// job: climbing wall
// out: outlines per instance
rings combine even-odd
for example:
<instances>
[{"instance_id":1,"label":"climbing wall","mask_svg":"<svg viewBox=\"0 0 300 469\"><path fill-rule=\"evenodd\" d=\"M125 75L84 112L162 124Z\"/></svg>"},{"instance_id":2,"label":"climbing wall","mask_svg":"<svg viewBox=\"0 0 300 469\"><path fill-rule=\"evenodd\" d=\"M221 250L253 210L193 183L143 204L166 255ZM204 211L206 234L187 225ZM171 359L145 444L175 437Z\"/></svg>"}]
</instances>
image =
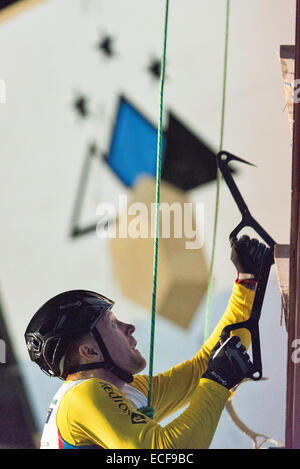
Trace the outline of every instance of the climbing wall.
<instances>
[{"instance_id":1,"label":"climbing wall","mask_svg":"<svg viewBox=\"0 0 300 469\"><path fill-rule=\"evenodd\" d=\"M150 324L149 301L151 275L150 268L138 278L140 292L136 292L125 273L138 274L136 266L139 259L150 262L152 249L150 245L136 248L131 238L118 257L114 253L123 241L105 235L106 228L117 226L123 215L121 197L136 201L139 177L153 177L156 149L163 22L162 2L158 0L44 0L0 22L0 85L5 84L5 100L0 98L0 195L1 199L0 286L4 318L37 427L41 430L49 403L60 382L45 376L29 361L24 341L24 331L31 317L44 301L61 291L76 288L86 288L98 291L114 299L118 316L136 324L136 337L144 355L148 357ZM205 308L204 288L211 254L216 192L216 168L212 161L219 144L224 46L225 2L214 0L208 2L172 0L170 10L163 124L163 183L172 185L171 198L204 206L204 224L199 226L203 243L201 249L188 253L171 241L163 240L159 282L167 309L163 307L157 321L155 373L193 356L203 343ZM229 45L228 82L224 148L255 164L256 168L234 168L236 180L252 212L280 244L289 243L291 138L281 74L280 45L294 43L294 0L232 0ZM261 321L262 353L266 382L245 384L235 398L235 405L249 426L280 441L284 438L286 330L280 327L281 301L276 274L272 271ZM221 185L220 214L218 227L211 324L211 329L225 310L236 274L230 259L228 235L241 218L227 189ZM253 443L236 428L224 413L211 447L250 448ZM184 317L180 302L185 295L189 308ZM148 185L138 197L149 203ZM111 209L104 218L102 203Z\"/></svg>"}]
</instances>

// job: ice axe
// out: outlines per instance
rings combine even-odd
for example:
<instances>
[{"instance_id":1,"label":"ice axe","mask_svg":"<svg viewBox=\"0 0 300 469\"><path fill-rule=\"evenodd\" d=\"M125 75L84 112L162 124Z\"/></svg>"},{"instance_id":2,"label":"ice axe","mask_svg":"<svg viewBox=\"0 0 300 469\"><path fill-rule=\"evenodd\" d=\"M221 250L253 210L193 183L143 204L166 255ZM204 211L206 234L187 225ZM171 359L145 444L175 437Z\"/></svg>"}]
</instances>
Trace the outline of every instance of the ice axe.
<instances>
[{"instance_id":1,"label":"ice axe","mask_svg":"<svg viewBox=\"0 0 300 469\"><path fill-rule=\"evenodd\" d=\"M232 161L234 161L254 166L254 165L228 152L222 151L217 154L217 165L235 201L242 216L241 222L234 229L230 234L230 241L234 240L242 229L246 227L251 227L263 240L270 248L266 253L263 259L257 281L257 286L253 304L249 319L246 321L226 326L221 333L220 340L223 343L230 335L231 331L244 328L248 329L251 335L252 347L252 360L253 366L249 377L253 380L258 380L262 378L262 371L261 352L259 332L259 322L266 289L271 268L274 262L274 248L275 242L272 238L252 216L233 178L228 164Z\"/></svg>"}]
</instances>

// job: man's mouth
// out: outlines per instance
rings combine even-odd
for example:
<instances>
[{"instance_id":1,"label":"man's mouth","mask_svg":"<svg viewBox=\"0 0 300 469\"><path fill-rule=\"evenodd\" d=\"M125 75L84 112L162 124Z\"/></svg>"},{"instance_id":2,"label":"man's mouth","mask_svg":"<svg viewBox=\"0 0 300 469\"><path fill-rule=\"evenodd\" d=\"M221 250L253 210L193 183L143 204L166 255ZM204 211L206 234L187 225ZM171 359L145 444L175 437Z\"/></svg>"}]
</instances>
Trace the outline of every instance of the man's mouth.
<instances>
[{"instance_id":1,"label":"man's mouth","mask_svg":"<svg viewBox=\"0 0 300 469\"><path fill-rule=\"evenodd\" d=\"M135 339L131 345L131 349L134 350L135 350L137 345L137 341Z\"/></svg>"}]
</instances>

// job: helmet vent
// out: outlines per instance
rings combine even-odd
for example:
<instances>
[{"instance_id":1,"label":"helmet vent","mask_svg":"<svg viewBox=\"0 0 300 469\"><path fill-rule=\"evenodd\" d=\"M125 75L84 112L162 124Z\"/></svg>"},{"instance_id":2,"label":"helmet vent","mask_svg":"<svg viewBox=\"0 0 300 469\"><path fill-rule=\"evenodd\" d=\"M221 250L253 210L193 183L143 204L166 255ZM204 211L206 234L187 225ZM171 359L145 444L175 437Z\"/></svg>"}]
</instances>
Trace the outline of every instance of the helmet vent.
<instances>
[{"instance_id":1,"label":"helmet vent","mask_svg":"<svg viewBox=\"0 0 300 469\"><path fill-rule=\"evenodd\" d=\"M31 336L28 342L28 348L31 352L32 351L36 353L39 353L41 350L42 343L41 342L37 337Z\"/></svg>"}]
</instances>

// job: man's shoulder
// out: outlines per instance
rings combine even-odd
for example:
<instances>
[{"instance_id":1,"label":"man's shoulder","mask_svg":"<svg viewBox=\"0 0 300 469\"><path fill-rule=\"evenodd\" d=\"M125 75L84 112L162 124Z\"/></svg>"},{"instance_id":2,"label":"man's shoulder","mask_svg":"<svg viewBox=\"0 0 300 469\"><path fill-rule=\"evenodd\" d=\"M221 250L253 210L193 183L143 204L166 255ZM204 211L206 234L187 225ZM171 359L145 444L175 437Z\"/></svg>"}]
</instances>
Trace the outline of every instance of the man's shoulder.
<instances>
[{"instance_id":1,"label":"man's shoulder","mask_svg":"<svg viewBox=\"0 0 300 469\"><path fill-rule=\"evenodd\" d=\"M128 396L125 390L123 391L113 384L100 378L90 378L92 379L87 379L73 386L64 396L61 402L59 412L60 416L64 415L68 415L69 421L80 421L85 420L87 415L94 415L95 411L104 418L116 413L116 411L122 414L131 414L133 406L131 398L137 398L137 395ZM138 386L133 387L139 391Z\"/></svg>"},{"instance_id":2,"label":"man's shoulder","mask_svg":"<svg viewBox=\"0 0 300 469\"><path fill-rule=\"evenodd\" d=\"M137 389L143 393L143 394L147 395L148 389L149 378L148 375L141 374L139 375L134 375L134 378L132 383L130 383L131 386Z\"/></svg>"},{"instance_id":3,"label":"man's shoulder","mask_svg":"<svg viewBox=\"0 0 300 469\"><path fill-rule=\"evenodd\" d=\"M63 398L66 400L72 401L80 399L80 401L89 399L93 399L97 400L106 398L107 396L114 399L123 396L125 397L125 394L115 385L101 378L89 378L74 383L65 394ZM132 383L134 388L140 389L143 380L137 379Z\"/></svg>"},{"instance_id":4,"label":"man's shoulder","mask_svg":"<svg viewBox=\"0 0 300 469\"><path fill-rule=\"evenodd\" d=\"M81 411L84 406L86 408L90 406L103 409L118 404L127 405L131 406L130 399L125 390L123 391L115 385L101 378L91 378L79 381L70 386L62 398L60 407L60 411L64 410ZM147 375L136 375L132 383L130 383L130 387L135 389L144 395L147 395L148 379Z\"/></svg>"},{"instance_id":5,"label":"man's shoulder","mask_svg":"<svg viewBox=\"0 0 300 469\"><path fill-rule=\"evenodd\" d=\"M112 385L108 382L98 378L90 378L81 380L66 382L65 385L69 387L62 399L62 402L78 402L83 400L92 399L97 399L101 398L102 393L104 395L108 388L111 388Z\"/></svg>"},{"instance_id":6,"label":"man's shoulder","mask_svg":"<svg viewBox=\"0 0 300 469\"><path fill-rule=\"evenodd\" d=\"M75 394L80 393L96 390L98 393L100 389L101 390L106 391L104 390L108 388L106 387L111 387L117 389L115 386L107 381L103 380L104 379L93 377L95 378L90 378L79 380L75 382L74 381L74 386L71 387L68 392Z\"/></svg>"}]
</instances>

